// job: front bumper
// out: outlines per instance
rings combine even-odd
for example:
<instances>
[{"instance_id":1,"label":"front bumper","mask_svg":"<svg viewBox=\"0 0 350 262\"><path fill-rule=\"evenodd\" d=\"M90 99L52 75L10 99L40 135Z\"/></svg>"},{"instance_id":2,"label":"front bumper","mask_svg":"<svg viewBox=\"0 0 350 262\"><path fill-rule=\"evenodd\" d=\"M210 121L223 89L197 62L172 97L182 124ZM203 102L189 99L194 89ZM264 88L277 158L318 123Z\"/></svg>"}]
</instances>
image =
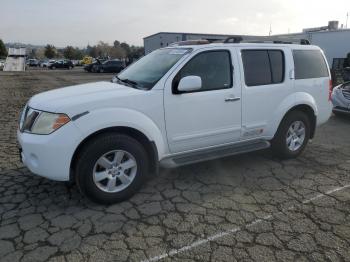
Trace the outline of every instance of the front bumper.
<instances>
[{"instance_id":1,"label":"front bumper","mask_svg":"<svg viewBox=\"0 0 350 262\"><path fill-rule=\"evenodd\" d=\"M70 178L70 166L73 155L82 138L81 133L72 121L55 132L49 135L39 135L24 133L17 131L17 137L20 149L20 156L23 163L31 172L38 175L52 180L61 181L68 181Z\"/></svg>"},{"instance_id":2,"label":"front bumper","mask_svg":"<svg viewBox=\"0 0 350 262\"><path fill-rule=\"evenodd\" d=\"M350 114L350 108L340 107L341 106L336 106L333 108L333 112L346 114Z\"/></svg>"}]
</instances>

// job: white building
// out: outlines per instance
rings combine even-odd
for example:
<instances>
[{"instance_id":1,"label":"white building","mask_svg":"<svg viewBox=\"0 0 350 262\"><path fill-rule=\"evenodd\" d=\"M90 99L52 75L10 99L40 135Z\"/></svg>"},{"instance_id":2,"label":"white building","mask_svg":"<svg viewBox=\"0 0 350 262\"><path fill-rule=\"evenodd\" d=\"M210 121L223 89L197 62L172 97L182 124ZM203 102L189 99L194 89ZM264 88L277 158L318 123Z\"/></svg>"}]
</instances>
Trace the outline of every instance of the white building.
<instances>
[{"instance_id":1,"label":"white building","mask_svg":"<svg viewBox=\"0 0 350 262\"><path fill-rule=\"evenodd\" d=\"M314 28L307 28L302 31L304 32L279 35L274 35L276 36L296 38L300 38L309 40L311 44L321 47L324 51L330 66L332 67L334 57L335 58L345 58L348 53L350 53L350 29L338 29L338 21L330 21L327 26L325 26ZM202 34L188 33L161 32L145 37L144 40L145 55L156 49L168 46L172 43L181 41L190 40L206 39L212 41L225 39L231 35ZM253 36L245 36L248 37L255 37Z\"/></svg>"},{"instance_id":2,"label":"white building","mask_svg":"<svg viewBox=\"0 0 350 262\"><path fill-rule=\"evenodd\" d=\"M212 41L225 39L231 35L209 34L186 33L163 32L160 32L155 34L148 36L143 39L144 41L145 54L147 54L155 50L160 48L165 47L175 42L190 40L207 39Z\"/></svg>"},{"instance_id":3,"label":"white building","mask_svg":"<svg viewBox=\"0 0 350 262\"><path fill-rule=\"evenodd\" d=\"M5 62L5 64L3 70L4 71L25 71L25 69L26 63L25 65L26 59L26 48L9 48L8 52L8 56Z\"/></svg>"},{"instance_id":4,"label":"white building","mask_svg":"<svg viewBox=\"0 0 350 262\"><path fill-rule=\"evenodd\" d=\"M338 21L330 21L328 26L324 26L320 27L303 29L303 32L290 34L278 35L279 36L293 37L297 38L301 38L309 40L311 44L319 46L324 52L327 58L329 64L332 68L333 60L335 58L345 58L350 51L350 29L338 28Z\"/></svg>"}]
</instances>

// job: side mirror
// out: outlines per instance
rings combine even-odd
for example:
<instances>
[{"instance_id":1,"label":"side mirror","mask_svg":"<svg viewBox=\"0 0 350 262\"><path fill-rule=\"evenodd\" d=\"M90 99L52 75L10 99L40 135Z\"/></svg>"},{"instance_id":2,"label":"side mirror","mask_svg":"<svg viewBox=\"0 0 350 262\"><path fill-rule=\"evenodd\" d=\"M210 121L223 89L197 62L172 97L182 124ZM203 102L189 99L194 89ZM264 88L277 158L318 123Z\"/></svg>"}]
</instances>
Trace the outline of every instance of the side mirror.
<instances>
[{"instance_id":1,"label":"side mirror","mask_svg":"<svg viewBox=\"0 0 350 262\"><path fill-rule=\"evenodd\" d=\"M178 91L181 92L187 92L194 91L198 90L202 88L202 82L201 77L197 76L187 76L183 78L182 78L179 83L178 86Z\"/></svg>"}]
</instances>

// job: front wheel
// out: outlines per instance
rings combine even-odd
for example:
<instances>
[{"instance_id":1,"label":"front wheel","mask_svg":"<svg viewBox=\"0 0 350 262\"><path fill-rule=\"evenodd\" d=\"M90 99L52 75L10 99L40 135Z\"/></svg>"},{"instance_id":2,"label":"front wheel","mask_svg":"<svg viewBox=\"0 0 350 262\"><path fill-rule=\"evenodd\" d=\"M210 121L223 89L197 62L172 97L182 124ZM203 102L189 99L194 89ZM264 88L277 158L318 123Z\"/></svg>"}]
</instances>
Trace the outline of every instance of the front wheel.
<instances>
[{"instance_id":1,"label":"front wheel","mask_svg":"<svg viewBox=\"0 0 350 262\"><path fill-rule=\"evenodd\" d=\"M300 111L293 111L286 116L283 120L278 129L275 136L271 142L272 149L275 155L280 158L285 159L295 158L301 154L305 148L307 144L310 137L310 121L307 115Z\"/></svg>"},{"instance_id":2,"label":"front wheel","mask_svg":"<svg viewBox=\"0 0 350 262\"><path fill-rule=\"evenodd\" d=\"M147 154L144 148L138 141L131 137L121 134L110 134L101 135L90 141L84 146L78 157L75 170L76 172L76 181L81 192L93 201L100 203L107 204L119 202L127 199L137 192L138 188L143 184L148 173L148 159Z\"/></svg>"}]
</instances>

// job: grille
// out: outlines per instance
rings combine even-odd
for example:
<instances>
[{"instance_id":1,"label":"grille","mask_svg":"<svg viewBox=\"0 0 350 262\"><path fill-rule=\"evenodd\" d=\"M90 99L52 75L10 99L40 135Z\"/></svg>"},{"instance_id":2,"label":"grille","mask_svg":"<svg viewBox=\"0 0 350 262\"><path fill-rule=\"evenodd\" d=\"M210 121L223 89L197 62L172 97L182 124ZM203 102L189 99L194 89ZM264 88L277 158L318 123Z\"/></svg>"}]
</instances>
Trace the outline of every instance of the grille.
<instances>
[{"instance_id":1,"label":"grille","mask_svg":"<svg viewBox=\"0 0 350 262\"><path fill-rule=\"evenodd\" d=\"M350 100L350 90L346 89L343 89L342 92L343 96L347 99Z\"/></svg>"}]
</instances>

